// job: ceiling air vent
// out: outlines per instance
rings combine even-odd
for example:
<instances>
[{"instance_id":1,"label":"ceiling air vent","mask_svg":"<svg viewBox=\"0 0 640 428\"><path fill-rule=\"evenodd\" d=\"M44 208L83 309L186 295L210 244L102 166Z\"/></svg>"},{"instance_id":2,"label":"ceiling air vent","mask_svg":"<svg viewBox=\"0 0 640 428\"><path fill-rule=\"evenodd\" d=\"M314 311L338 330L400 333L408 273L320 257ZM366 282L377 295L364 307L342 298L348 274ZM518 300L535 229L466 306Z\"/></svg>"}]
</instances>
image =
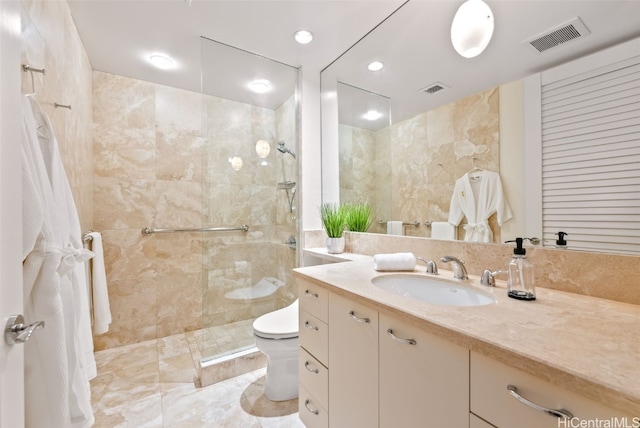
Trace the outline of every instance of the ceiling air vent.
<instances>
[{"instance_id":1,"label":"ceiling air vent","mask_svg":"<svg viewBox=\"0 0 640 428\"><path fill-rule=\"evenodd\" d=\"M420 90L419 92L425 92L423 93L433 94L435 93L449 88L450 87L442 83L436 82Z\"/></svg>"},{"instance_id":2,"label":"ceiling air vent","mask_svg":"<svg viewBox=\"0 0 640 428\"><path fill-rule=\"evenodd\" d=\"M570 21L561 25L546 31L543 33L527 40L523 41L538 53L541 53L558 46L590 34L588 29L580 19L577 17Z\"/></svg>"}]
</instances>

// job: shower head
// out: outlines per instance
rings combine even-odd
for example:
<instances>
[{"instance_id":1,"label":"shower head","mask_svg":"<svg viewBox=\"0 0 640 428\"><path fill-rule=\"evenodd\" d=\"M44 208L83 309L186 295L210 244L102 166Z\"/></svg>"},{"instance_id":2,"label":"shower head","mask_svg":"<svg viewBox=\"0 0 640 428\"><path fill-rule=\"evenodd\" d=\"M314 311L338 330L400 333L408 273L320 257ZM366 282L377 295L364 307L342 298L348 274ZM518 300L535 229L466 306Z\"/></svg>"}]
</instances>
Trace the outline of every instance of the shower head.
<instances>
[{"instance_id":1,"label":"shower head","mask_svg":"<svg viewBox=\"0 0 640 428\"><path fill-rule=\"evenodd\" d=\"M285 147L285 142L283 141L279 141L277 146L277 150L280 152L284 154L287 153L291 155L295 160L296 158L296 157L295 153L291 150Z\"/></svg>"}]
</instances>

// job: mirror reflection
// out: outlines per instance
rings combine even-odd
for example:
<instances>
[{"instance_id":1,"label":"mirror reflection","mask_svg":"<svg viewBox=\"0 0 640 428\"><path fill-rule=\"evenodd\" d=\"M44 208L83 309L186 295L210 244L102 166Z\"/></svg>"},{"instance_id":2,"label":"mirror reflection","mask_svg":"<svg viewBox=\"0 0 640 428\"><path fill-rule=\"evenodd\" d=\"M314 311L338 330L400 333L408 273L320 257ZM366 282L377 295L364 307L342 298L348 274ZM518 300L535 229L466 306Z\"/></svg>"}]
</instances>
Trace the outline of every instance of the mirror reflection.
<instances>
[{"instance_id":1,"label":"mirror reflection","mask_svg":"<svg viewBox=\"0 0 640 428\"><path fill-rule=\"evenodd\" d=\"M638 5L624 2L548 2L558 14L545 14L529 1L491 3L496 19L496 35L485 52L472 61L460 57L441 34L446 34L457 5L449 2L413 2L408 3L322 72L323 110L323 195L324 201L357 202L370 201L378 213L370 232L392 233L386 222L391 220L405 223L400 233L413 236L433 237L429 222L455 222L458 216L449 217L456 182L476 167L499 174L514 215L510 221L506 209L489 217L488 225L494 243L527 232L526 192L522 148L524 144L523 79L536 73L639 35ZM528 39L525 33L540 34L544 28L551 28L559 16L578 16L589 32L589 39L573 42L546 53L534 55L518 42ZM371 109L368 104L360 104L365 93L388 101L388 115L378 124L366 124L362 116ZM465 217L454 231L445 236L455 239L464 239L464 223L478 224ZM615 31L605 32L602 27L607 20L615 17L619 20ZM365 66L375 60L383 64L383 68L374 73ZM520 158L513 158L514 146L520 149ZM545 235L545 241L553 243L552 239ZM606 11L606 18L596 19Z\"/></svg>"}]
</instances>

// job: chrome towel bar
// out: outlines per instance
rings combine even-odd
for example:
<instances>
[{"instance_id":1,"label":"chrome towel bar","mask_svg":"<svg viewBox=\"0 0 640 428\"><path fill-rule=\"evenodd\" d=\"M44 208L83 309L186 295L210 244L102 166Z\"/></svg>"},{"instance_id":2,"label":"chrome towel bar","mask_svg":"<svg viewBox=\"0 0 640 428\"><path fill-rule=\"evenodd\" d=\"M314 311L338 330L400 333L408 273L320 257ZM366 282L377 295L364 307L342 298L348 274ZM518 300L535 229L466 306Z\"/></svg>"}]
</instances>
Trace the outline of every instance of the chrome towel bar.
<instances>
[{"instance_id":1,"label":"chrome towel bar","mask_svg":"<svg viewBox=\"0 0 640 428\"><path fill-rule=\"evenodd\" d=\"M153 229L149 227L142 228L142 235L150 235L156 233L163 233L186 232L212 232L235 231L241 231L246 232L249 230L249 226L247 224L235 227L224 227L202 228L195 228L173 229Z\"/></svg>"}]
</instances>

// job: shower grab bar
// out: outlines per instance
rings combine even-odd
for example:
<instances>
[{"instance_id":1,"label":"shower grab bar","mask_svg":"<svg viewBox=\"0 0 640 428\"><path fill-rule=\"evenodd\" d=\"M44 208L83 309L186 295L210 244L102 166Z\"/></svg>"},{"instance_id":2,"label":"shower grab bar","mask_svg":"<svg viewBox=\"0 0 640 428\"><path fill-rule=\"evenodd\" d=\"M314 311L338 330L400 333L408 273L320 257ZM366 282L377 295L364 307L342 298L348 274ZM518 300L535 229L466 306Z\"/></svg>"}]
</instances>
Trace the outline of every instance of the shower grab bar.
<instances>
[{"instance_id":1,"label":"shower grab bar","mask_svg":"<svg viewBox=\"0 0 640 428\"><path fill-rule=\"evenodd\" d=\"M142 228L142 235L150 235L156 233L163 233L186 232L212 232L235 231L241 231L246 232L250 229L248 225L245 224L240 226L234 227L224 227L202 228L195 228L173 229L153 229L149 227Z\"/></svg>"}]
</instances>

